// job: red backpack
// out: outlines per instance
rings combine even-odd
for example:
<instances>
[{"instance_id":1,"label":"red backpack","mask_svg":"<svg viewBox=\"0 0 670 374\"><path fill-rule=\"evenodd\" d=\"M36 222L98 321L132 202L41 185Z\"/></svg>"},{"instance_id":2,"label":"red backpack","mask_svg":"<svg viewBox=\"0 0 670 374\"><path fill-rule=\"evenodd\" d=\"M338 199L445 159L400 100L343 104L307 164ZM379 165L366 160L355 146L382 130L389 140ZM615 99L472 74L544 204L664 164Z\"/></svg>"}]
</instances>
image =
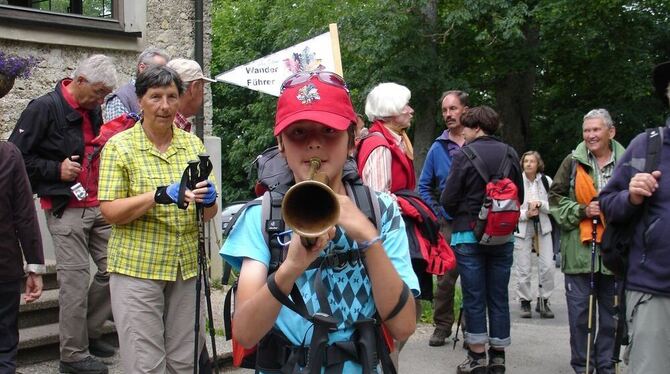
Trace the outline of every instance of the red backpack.
<instances>
[{"instance_id":1,"label":"red backpack","mask_svg":"<svg viewBox=\"0 0 670 374\"><path fill-rule=\"evenodd\" d=\"M103 124L100 128L98 136L91 141L95 147L93 152L90 156L92 159L98 156L106 143L110 138L120 132L128 129L134 126L135 123L140 120L140 115L133 113L124 113L119 116Z\"/></svg>"},{"instance_id":2,"label":"red backpack","mask_svg":"<svg viewBox=\"0 0 670 374\"><path fill-rule=\"evenodd\" d=\"M500 245L510 241L518 225L520 214L520 202L518 198L518 188L514 182L508 178L511 168L509 145L505 151L505 155L496 174L490 177L486 166L475 149L466 145L462 149L482 178L487 182L484 200L473 228L476 239L483 245Z\"/></svg>"},{"instance_id":3,"label":"red backpack","mask_svg":"<svg viewBox=\"0 0 670 374\"><path fill-rule=\"evenodd\" d=\"M452 250L442 234L440 233L438 219L432 210L422 199L416 192L409 190L401 190L394 193L397 198L397 202L400 208L406 228L410 250L410 255L412 259L421 259L426 261L426 272L437 275L442 275L446 272L455 268L456 264L455 258Z\"/></svg>"}]
</instances>

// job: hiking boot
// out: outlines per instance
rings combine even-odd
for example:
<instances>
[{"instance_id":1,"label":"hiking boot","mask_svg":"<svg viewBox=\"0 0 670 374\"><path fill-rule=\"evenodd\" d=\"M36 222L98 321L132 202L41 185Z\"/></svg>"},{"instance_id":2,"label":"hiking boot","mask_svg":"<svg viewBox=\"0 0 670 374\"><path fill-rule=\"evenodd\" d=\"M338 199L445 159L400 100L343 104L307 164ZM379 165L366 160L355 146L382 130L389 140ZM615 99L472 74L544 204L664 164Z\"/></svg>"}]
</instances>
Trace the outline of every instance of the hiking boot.
<instances>
[{"instance_id":1,"label":"hiking boot","mask_svg":"<svg viewBox=\"0 0 670 374\"><path fill-rule=\"evenodd\" d=\"M470 351L468 353L466 360L457 367L457 374L487 374L486 355L485 353L478 354Z\"/></svg>"},{"instance_id":2,"label":"hiking boot","mask_svg":"<svg viewBox=\"0 0 670 374\"><path fill-rule=\"evenodd\" d=\"M91 356L89 356L84 359L80 361L72 362L66 362L60 361L59 368L60 373L88 374L108 374L108 370L107 366L100 361Z\"/></svg>"},{"instance_id":3,"label":"hiking boot","mask_svg":"<svg viewBox=\"0 0 670 374\"><path fill-rule=\"evenodd\" d=\"M93 355L99 357L107 358L108 357L112 357L115 353L115 348L111 345L101 339L89 339L89 352Z\"/></svg>"},{"instance_id":4,"label":"hiking boot","mask_svg":"<svg viewBox=\"0 0 670 374\"><path fill-rule=\"evenodd\" d=\"M445 342L447 338L451 335L451 331L443 329L437 328L435 328L433 333L429 340L429 346L433 346L433 347L446 345L445 344Z\"/></svg>"},{"instance_id":5,"label":"hiking boot","mask_svg":"<svg viewBox=\"0 0 670 374\"><path fill-rule=\"evenodd\" d=\"M554 314L551 310L549 306L549 300L547 299L542 299L538 298L537 304L535 310L539 313L541 318L552 319L554 318ZM542 302L544 307L544 311L541 311L540 304Z\"/></svg>"},{"instance_id":6,"label":"hiking boot","mask_svg":"<svg viewBox=\"0 0 670 374\"><path fill-rule=\"evenodd\" d=\"M532 318L531 307L530 301L521 299L521 310L520 317L523 318Z\"/></svg>"},{"instance_id":7,"label":"hiking boot","mask_svg":"<svg viewBox=\"0 0 670 374\"><path fill-rule=\"evenodd\" d=\"M496 350L490 348L488 352L489 352L489 361L487 371L488 374L505 374L505 354L504 350Z\"/></svg>"}]
</instances>

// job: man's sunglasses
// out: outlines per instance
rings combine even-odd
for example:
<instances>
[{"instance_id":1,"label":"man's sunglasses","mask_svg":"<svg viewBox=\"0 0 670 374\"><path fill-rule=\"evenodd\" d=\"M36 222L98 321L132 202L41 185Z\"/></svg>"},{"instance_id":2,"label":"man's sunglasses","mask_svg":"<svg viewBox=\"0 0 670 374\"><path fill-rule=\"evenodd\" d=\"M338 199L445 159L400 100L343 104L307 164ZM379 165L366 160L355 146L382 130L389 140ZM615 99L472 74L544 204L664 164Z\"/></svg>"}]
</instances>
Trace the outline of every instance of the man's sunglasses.
<instances>
[{"instance_id":1,"label":"man's sunglasses","mask_svg":"<svg viewBox=\"0 0 670 374\"><path fill-rule=\"evenodd\" d=\"M281 85L280 92L283 92L285 89L293 87L311 80L312 77L317 77L321 82L344 89L348 94L349 91L345 81L341 76L332 72L324 71L316 71L312 72L303 72L297 73L287 78Z\"/></svg>"}]
</instances>

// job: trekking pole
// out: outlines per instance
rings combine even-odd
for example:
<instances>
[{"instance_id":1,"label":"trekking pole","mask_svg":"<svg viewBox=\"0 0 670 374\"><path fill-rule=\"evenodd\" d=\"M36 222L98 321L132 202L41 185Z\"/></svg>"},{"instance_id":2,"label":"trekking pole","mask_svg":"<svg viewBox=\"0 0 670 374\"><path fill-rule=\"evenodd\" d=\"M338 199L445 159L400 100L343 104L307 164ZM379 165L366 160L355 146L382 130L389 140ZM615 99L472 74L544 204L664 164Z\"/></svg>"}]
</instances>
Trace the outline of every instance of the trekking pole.
<instances>
[{"instance_id":1,"label":"trekking pole","mask_svg":"<svg viewBox=\"0 0 670 374\"><path fill-rule=\"evenodd\" d=\"M618 287L618 283L615 276L614 287L614 302L613 302L615 313L615 319L616 323L615 327L615 346L613 354L612 361L614 362L615 374L619 374L619 365L620 359L619 361L620 347L620 342L616 338L620 334L619 320L621 317L619 311L620 306L619 304Z\"/></svg>"},{"instance_id":2,"label":"trekking pole","mask_svg":"<svg viewBox=\"0 0 670 374\"><path fill-rule=\"evenodd\" d=\"M205 239L204 208L202 203L196 203L196 218L198 226L198 244L196 286L196 293L194 327L194 364L193 373L197 374L199 366L199 353L200 307L202 285L204 282L205 290L205 295L209 321L208 325L211 337L213 354L212 365L216 373L218 373L218 368L215 363L217 354L216 351L213 322L213 316L211 304L211 296L209 282L207 272L207 262L205 250ZM206 180L211 172L212 166L208 155L198 155L199 160L195 160L189 161L188 171L189 175L189 189L193 190L198 182Z\"/></svg>"},{"instance_id":3,"label":"trekking pole","mask_svg":"<svg viewBox=\"0 0 670 374\"><path fill-rule=\"evenodd\" d=\"M458 338L458 334L460 326L462 321L463 307L462 303L461 303L457 320L457 327L454 338L453 339L453 346L452 350L455 350L456 345L459 340Z\"/></svg>"},{"instance_id":4,"label":"trekking pole","mask_svg":"<svg viewBox=\"0 0 670 374\"><path fill-rule=\"evenodd\" d=\"M594 216L592 219L592 229L591 252L590 284L589 298L588 321L587 346L586 369L586 373L589 373L590 365L590 357L592 345L593 327L593 312L595 292L595 282L594 278L595 268L595 258L597 235L598 216Z\"/></svg>"},{"instance_id":5,"label":"trekking pole","mask_svg":"<svg viewBox=\"0 0 670 374\"><path fill-rule=\"evenodd\" d=\"M537 263L538 271L538 299L540 314L541 319L546 312L546 310L543 296L542 295L542 289L541 270L540 266L541 260L540 256L539 237L540 233L539 226L539 216L532 217L535 234L534 240L535 251L538 259Z\"/></svg>"},{"instance_id":6,"label":"trekking pole","mask_svg":"<svg viewBox=\"0 0 670 374\"><path fill-rule=\"evenodd\" d=\"M208 315L208 325L212 348L212 354L211 363L215 373L219 374L219 369L216 363L217 355L215 337L215 331L213 321L213 314L211 298L211 291L208 273L208 258L205 249L205 234L204 213L203 206L201 205L198 217L199 237L199 253L201 268L201 274L205 289L206 304ZM207 154L200 154L199 156L200 165L199 176L201 181L207 180L213 168L213 166Z\"/></svg>"}]
</instances>

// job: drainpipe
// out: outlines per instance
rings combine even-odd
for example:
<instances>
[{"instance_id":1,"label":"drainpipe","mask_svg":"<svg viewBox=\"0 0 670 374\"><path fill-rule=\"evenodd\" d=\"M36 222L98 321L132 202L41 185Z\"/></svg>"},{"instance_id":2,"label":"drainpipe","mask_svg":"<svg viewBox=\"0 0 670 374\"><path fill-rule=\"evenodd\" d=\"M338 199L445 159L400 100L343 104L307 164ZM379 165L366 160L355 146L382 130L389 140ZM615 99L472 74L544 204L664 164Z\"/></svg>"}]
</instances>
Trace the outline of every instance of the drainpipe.
<instances>
[{"instance_id":1,"label":"drainpipe","mask_svg":"<svg viewBox=\"0 0 670 374\"><path fill-rule=\"evenodd\" d=\"M203 21L204 15L204 7L203 0L195 0L195 18L194 27L195 47L194 54L195 61L197 61L204 70L204 49L203 45L204 33ZM204 99L195 118L195 133L200 139L204 141Z\"/></svg>"}]
</instances>

